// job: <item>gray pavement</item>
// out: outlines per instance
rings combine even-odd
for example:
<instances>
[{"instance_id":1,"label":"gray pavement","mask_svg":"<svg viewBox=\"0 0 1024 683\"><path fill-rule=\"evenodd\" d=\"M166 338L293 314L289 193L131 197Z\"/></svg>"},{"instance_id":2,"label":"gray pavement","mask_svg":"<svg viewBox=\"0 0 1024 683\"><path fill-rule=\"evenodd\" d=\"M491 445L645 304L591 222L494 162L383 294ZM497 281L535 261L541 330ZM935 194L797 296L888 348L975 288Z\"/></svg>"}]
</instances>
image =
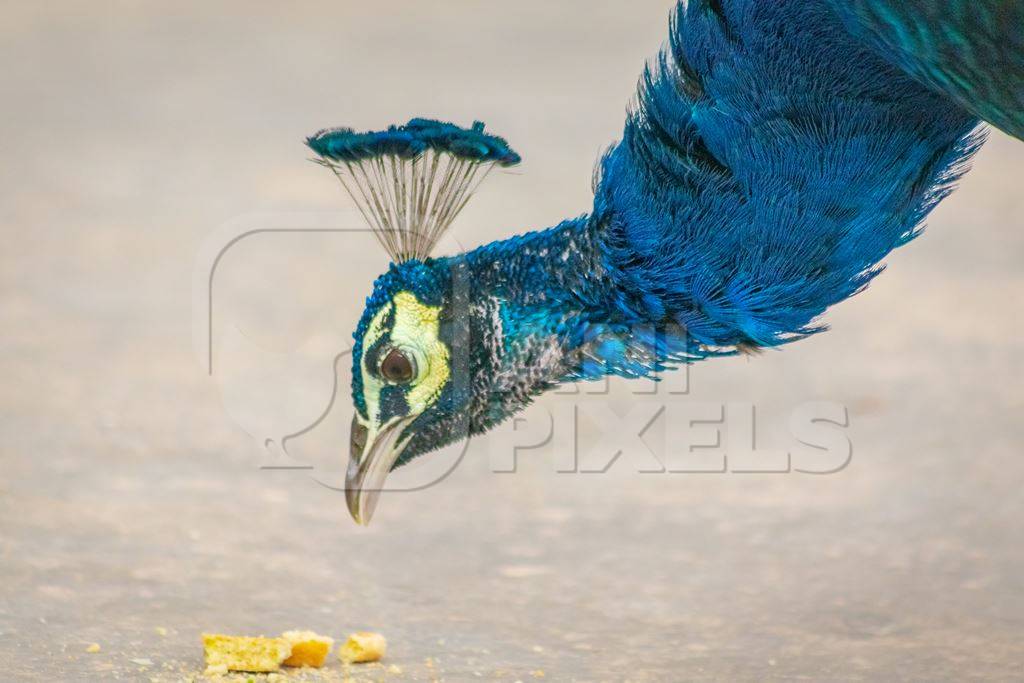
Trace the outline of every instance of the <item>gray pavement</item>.
<instances>
[{"instance_id":1,"label":"gray pavement","mask_svg":"<svg viewBox=\"0 0 1024 683\"><path fill-rule=\"evenodd\" d=\"M330 400L332 359L342 351L383 257L366 236L307 233L249 240L226 256L219 274L212 378L203 363L202 258L224 233L261 222L353 227L333 178L307 161L301 138L321 126L344 123L369 127L419 114L488 122L524 154L522 170L492 178L456 224L454 240L469 246L586 211L593 160L618 133L639 69L665 37L668 0L606 7L576 0L558 3L394 3L391 7L347 2L254 7L250 4L16 3L4 9L0 45L4 161L0 166L0 428L0 679L17 681L182 680L202 672L200 632L272 634L298 626L341 637L355 629L380 630L390 641L387 666L352 669L354 680L655 681L1018 681L1024 671L1024 488L1021 299L1024 283L1024 145L995 133L958 192L937 210L924 237L891 257L890 268L868 291L829 313L832 332L757 358L711 361L691 368L687 395L638 398L618 382L607 397L547 396L526 414L526 434L506 429L472 443L452 475L418 492L386 495L372 527L361 530L348 520L343 495L328 488L342 466L349 413L346 363L337 363L341 394L322 421L287 446L291 459L314 470L261 470L282 462L277 439L314 423ZM788 449L790 415L813 400L847 407L851 462L835 474L642 474L643 455L625 455L603 474L560 474L569 407L584 415L577 436L595 458L611 432L600 406L625 414L634 406L756 408L758 449ZM516 473L495 473L550 424L558 434L547 447L520 451ZM342 680L347 674L334 662L318 678ZM742 424L726 444L732 454L746 432ZM644 436L657 451L656 428Z\"/></svg>"}]
</instances>

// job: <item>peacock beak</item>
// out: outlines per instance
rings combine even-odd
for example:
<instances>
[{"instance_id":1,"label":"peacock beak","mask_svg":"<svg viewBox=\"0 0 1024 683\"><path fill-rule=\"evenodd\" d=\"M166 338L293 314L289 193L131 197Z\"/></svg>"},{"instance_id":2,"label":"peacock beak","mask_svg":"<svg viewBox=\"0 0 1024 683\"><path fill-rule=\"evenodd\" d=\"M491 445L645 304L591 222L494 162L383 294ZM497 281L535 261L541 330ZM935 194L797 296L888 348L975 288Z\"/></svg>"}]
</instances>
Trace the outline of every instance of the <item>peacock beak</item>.
<instances>
[{"instance_id":1,"label":"peacock beak","mask_svg":"<svg viewBox=\"0 0 1024 683\"><path fill-rule=\"evenodd\" d=\"M368 525L374 513L386 479L408 442L408 438L402 438L405 428L416 416L397 418L375 430L362 423L357 414L353 418L350 437L350 461L347 469L345 491L348 508L352 517L358 524Z\"/></svg>"}]
</instances>

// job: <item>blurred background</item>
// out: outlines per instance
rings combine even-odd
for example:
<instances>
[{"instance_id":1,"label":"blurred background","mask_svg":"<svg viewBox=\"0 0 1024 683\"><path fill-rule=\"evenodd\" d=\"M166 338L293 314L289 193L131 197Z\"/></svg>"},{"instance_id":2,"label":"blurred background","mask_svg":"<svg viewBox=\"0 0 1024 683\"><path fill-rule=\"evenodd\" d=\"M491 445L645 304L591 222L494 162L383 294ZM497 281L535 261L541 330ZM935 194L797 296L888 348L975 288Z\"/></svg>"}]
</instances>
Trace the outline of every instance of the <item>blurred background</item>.
<instances>
[{"instance_id":1,"label":"blurred background","mask_svg":"<svg viewBox=\"0 0 1024 683\"><path fill-rule=\"evenodd\" d=\"M800 406L824 400L846 409L850 463L835 474L642 474L629 453L601 474L557 472L565 440L522 450L566 429L566 407L605 406L624 416L638 400L628 384L612 383L608 396L548 395L525 414L524 431L501 430L446 455L461 461L451 475L417 492L386 495L370 529L349 521L342 494L330 488L346 458L350 408L346 351L357 316L386 257L366 234L332 232L361 227L332 175L308 162L303 137L329 124L373 128L424 114L466 124L481 118L526 159L515 173L493 174L459 219L445 248L470 247L588 211L592 165L619 132L641 68L666 37L670 0L612 3L523 1L500 9L492 2L370 3L7 3L0 31L3 162L0 166L0 426L0 664L5 680L181 680L202 671L201 631L272 635L291 628L310 628L339 638L358 628L383 632L402 675L373 667L353 671L356 680L659 681L688 680L1012 680L1024 668L1024 497L1020 291L1024 291L1024 145L994 132L959 191L937 209L924 236L898 252L868 291L828 313L833 331L762 357L701 362L684 377L685 393L643 398L666 406L729 406L755 414L758 449L789 448L788 420ZM208 363L204 281L225 237L260 226L292 230L249 238L225 252L217 271L212 375ZM584 420L580 440L602 432Z\"/></svg>"}]
</instances>

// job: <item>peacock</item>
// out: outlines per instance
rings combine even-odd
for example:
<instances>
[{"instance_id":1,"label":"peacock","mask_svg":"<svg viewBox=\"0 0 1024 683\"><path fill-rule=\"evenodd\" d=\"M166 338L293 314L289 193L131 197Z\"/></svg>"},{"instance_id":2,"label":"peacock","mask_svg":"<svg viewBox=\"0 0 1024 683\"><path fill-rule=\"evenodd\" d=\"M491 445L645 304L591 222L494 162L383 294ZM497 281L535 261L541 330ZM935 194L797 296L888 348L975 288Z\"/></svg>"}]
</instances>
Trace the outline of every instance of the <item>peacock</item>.
<instances>
[{"instance_id":1,"label":"peacock","mask_svg":"<svg viewBox=\"0 0 1024 683\"><path fill-rule=\"evenodd\" d=\"M1022 136L1024 2L918 0L691 0L674 7L668 43L644 71L620 141L605 152L595 170L593 207L585 215L450 256L432 257L430 252L489 171L520 162L509 143L478 122L467 128L423 117L370 133L344 128L324 129L306 140L318 162L333 171L373 229L392 262L374 284L354 335L352 385L354 410L345 490L349 509L357 523L369 524L388 473L414 458L490 428L526 407L534 397L563 383L614 377L652 377L681 364L778 347L826 330L822 317L829 307L864 290L881 271L884 256L918 236L928 213L953 190L985 136L979 117Z\"/></svg>"}]
</instances>

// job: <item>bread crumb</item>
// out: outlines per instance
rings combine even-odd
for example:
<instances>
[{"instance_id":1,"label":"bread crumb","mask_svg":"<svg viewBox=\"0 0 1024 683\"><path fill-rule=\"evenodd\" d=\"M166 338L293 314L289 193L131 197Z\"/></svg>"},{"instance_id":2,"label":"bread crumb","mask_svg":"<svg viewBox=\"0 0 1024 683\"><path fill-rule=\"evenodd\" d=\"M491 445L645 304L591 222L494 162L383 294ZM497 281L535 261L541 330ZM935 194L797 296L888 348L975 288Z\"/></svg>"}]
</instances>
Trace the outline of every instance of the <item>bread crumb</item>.
<instances>
[{"instance_id":1,"label":"bread crumb","mask_svg":"<svg viewBox=\"0 0 1024 683\"><path fill-rule=\"evenodd\" d=\"M291 646L285 638L245 637L231 636L219 634L202 634L208 676L210 670L224 668L231 671L254 672L271 672L278 671L280 666L291 654Z\"/></svg>"},{"instance_id":2,"label":"bread crumb","mask_svg":"<svg viewBox=\"0 0 1024 683\"><path fill-rule=\"evenodd\" d=\"M282 633L282 638L288 641L291 646L291 654L283 663L287 666L295 667L308 666L318 668L322 667L334 643L332 638L319 635L312 631L303 631L293 630Z\"/></svg>"},{"instance_id":3,"label":"bread crumb","mask_svg":"<svg viewBox=\"0 0 1024 683\"><path fill-rule=\"evenodd\" d=\"M85 651L88 653L97 653L101 651L101 646L97 643L91 643L86 647Z\"/></svg>"},{"instance_id":4,"label":"bread crumb","mask_svg":"<svg viewBox=\"0 0 1024 683\"><path fill-rule=\"evenodd\" d=\"M155 631L158 635L162 636L166 636L168 634L168 630L164 627L155 627Z\"/></svg>"},{"instance_id":5,"label":"bread crumb","mask_svg":"<svg viewBox=\"0 0 1024 683\"><path fill-rule=\"evenodd\" d=\"M399 675L403 673L403 671L401 667L397 665L391 664L387 669L387 673Z\"/></svg>"},{"instance_id":6,"label":"bread crumb","mask_svg":"<svg viewBox=\"0 0 1024 683\"><path fill-rule=\"evenodd\" d=\"M350 635L347 641L339 650L339 658L346 663L363 663L379 661L386 653L386 639L381 634L369 632L358 632Z\"/></svg>"}]
</instances>

